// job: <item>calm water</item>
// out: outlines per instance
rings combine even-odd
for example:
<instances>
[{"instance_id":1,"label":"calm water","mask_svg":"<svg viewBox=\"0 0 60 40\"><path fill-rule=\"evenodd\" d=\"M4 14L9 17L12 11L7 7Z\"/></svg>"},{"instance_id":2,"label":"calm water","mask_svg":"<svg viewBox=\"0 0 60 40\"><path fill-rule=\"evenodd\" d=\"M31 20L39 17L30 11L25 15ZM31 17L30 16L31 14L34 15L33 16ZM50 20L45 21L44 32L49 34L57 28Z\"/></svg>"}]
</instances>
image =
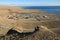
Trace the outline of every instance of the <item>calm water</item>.
<instances>
[{"instance_id":1,"label":"calm water","mask_svg":"<svg viewBox=\"0 0 60 40\"><path fill-rule=\"evenodd\" d=\"M30 9L34 9L41 10L47 13L54 14L60 14L60 6L26 6L23 8Z\"/></svg>"}]
</instances>

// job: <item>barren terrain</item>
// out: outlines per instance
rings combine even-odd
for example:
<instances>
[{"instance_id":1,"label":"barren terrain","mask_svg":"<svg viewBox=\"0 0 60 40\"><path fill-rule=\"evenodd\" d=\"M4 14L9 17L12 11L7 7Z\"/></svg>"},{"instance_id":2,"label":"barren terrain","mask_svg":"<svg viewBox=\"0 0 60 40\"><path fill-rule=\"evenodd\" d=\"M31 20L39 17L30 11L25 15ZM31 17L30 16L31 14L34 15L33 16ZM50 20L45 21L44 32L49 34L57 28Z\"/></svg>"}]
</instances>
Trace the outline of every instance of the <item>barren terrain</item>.
<instances>
[{"instance_id":1,"label":"barren terrain","mask_svg":"<svg viewBox=\"0 0 60 40\"><path fill-rule=\"evenodd\" d=\"M18 7L11 7L11 6L0 6L0 22L2 18L8 18L8 15L13 15L14 16L14 21L15 19L19 19L19 18L21 19L24 18L25 16L24 17L21 17L21 15L28 13L30 15L31 14L32 16L38 15L35 17L37 19L37 21L39 21L39 29L36 30L32 32L28 32L28 33L19 33L18 31L14 30L11 29L11 30L8 30L7 34L3 36L0 36L0 40L60 40L60 15L56 15L56 14L47 14L43 12L38 10L33 10L33 9L32 10L29 10L30 9L18 8ZM18 17L15 18L15 16L14 15L18 14ZM31 26L31 30L33 26L35 24L31 23L31 24L34 24ZM28 25L28 28L30 28L30 26ZM19 23L20 21L16 23ZM21 22L23 22L23 20ZM28 20L27 22L29 22ZM13 20L11 21L12 22ZM8 22L7 25L8 25ZM33 14L35 14L33 15ZM3 21L4 21L5 19ZM0 23L1 24L1 22ZM20 15L20 16L19 16ZM26 18L27 19L27 18ZM30 19L29 19L30 20ZM7 22L7 21L6 21ZM31 22L31 21L30 21ZM35 21L34 21L35 22ZM23 23L22 23L23 24ZM15 26L15 25L14 25ZM18 25L17 25L18 26ZM19 26L20 26L20 25ZM24 26L24 25L23 25ZM25 26L26 27L26 26ZM5 30L6 31L6 30ZM4 33L4 32L3 32Z\"/></svg>"}]
</instances>

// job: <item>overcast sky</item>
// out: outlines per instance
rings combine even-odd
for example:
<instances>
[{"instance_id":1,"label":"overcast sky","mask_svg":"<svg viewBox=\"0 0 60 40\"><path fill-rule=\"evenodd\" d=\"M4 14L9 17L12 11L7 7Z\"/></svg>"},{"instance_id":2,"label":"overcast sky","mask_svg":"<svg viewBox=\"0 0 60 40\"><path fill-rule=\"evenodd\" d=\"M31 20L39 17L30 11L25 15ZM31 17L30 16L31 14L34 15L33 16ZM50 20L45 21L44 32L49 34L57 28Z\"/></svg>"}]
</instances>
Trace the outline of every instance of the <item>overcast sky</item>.
<instances>
[{"instance_id":1,"label":"overcast sky","mask_svg":"<svg viewBox=\"0 0 60 40\"><path fill-rule=\"evenodd\" d=\"M60 6L60 0L0 0L0 5L4 5L3 6L5 5L12 6Z\"/></svg>"}]
</instances>

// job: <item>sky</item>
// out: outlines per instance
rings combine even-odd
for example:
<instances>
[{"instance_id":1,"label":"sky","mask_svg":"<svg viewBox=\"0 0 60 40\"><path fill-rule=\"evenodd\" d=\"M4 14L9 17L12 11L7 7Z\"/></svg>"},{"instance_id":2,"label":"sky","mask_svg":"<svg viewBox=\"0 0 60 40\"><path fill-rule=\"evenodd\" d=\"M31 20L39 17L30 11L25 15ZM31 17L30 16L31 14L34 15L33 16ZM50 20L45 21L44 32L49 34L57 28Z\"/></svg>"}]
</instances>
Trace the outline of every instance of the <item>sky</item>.
<instances>
[{"instance_id":1,"label":"sky","mask_svg":"<svg viewBox=\"0 0 60 40\"><path fill-rule=\"evenodd\" d=\"M3 5L14 6L60 6L60 0L0 0L0 5L5 6Z\"/></svg>"}]
</instances>

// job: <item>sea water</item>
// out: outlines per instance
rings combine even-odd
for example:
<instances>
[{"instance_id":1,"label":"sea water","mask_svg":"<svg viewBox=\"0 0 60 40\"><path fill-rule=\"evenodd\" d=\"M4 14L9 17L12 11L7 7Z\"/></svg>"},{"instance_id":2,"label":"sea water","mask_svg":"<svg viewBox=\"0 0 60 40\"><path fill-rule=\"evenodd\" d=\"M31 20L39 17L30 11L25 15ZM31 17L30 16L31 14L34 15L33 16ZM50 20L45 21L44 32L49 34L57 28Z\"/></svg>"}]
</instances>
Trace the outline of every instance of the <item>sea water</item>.
<instances>
[{"instance_id":1,"label":"sea water","mask_svg":"<svg viewBox=\"0 0 60 40\"><path fill-rule=\"evenodd\" d=\"M41 10L45 12L45 13L54 14L60 14L60 6L24 6L25 9L30 9Z\"/></svg>"}]
</instances>

